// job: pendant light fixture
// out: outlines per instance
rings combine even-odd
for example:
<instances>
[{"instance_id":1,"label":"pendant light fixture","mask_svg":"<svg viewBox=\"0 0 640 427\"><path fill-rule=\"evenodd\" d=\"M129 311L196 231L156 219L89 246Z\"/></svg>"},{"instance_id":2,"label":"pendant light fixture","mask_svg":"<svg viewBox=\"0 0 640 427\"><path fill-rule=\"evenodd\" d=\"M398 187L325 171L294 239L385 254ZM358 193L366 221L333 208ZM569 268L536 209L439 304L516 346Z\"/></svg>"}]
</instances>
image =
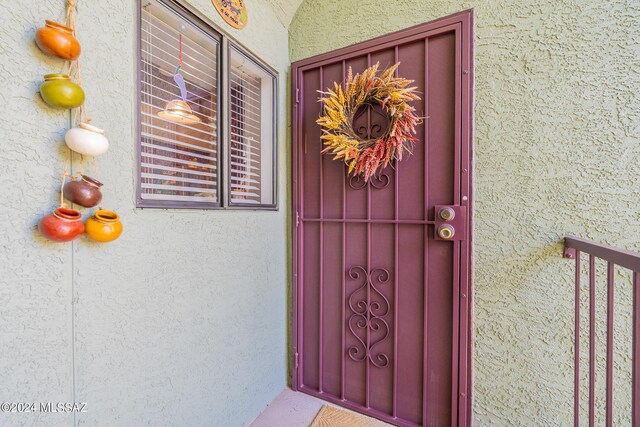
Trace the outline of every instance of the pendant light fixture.
<instances>
[{"instance_id":1,"label":"pendant light fixture","mask_svg":"<svg viewBox=\"0 0 640 427\"><path fill-rule=\"evenodd\" d=\"M168 102L167 103L164 110L158 112L158 116L164 119L175 123L186 124L194 124L200 122L200 118L194 114L186 99L187 93L184 78L180 73L183 63L182 40L182 34L185 29L184 25L181 23L179 30L179 64L175 70L173 78L180 89L181 95L181 99L174 99Z\"/></svg>"}]
</instances>

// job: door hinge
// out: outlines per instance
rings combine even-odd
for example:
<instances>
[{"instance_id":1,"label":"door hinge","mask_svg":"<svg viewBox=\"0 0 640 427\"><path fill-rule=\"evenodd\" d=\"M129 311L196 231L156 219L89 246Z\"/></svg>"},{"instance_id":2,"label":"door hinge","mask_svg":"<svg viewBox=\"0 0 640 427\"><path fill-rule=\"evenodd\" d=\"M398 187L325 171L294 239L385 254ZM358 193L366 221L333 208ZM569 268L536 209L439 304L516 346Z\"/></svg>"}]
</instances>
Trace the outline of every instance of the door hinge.
<instances>
[{"instance_id":1,"label":"door hinge","mask_svg":"<svg viewBox=\"0 0 640 427\"><path fill-rule=\"evenodd\" d=\"M297 369L299 365L299 353L296 352L295 355L294 360L295 358L294 362L295 366L293 366Z\"/></svg>"},{"instance_id":2,"label":"door hinge","mask_svg":"<svg viewBox=\"0 0 640 427\"><path fill-rule=\"evenodd\" d=\"M296 88L296 94L295 99L296 103L299 103L299 88Z\"/></svg>"},{"instance_id":3,"label":"door hinge","mask_svg":"<svg viewBox=\"0 0 640 427\"><path fill-rule=\"evenodd\" d=\"M299 225L299 213L300 212L296 211L296 227L300 226Z\"/></svg>"}]
</instances>

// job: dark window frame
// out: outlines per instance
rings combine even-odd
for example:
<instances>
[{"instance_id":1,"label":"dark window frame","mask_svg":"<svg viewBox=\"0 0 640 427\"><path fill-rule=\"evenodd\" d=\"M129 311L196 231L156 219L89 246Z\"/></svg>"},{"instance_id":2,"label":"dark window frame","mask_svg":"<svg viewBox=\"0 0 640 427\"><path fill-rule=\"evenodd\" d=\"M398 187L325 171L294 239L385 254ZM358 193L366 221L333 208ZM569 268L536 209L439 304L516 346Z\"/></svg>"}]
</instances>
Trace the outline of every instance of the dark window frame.
<instances>
[{"instance_id":1,"label":"dark window frame","mask_svg":"<svg viewBox=\"0 0 640 427\"><path fill-rule=\"evenodd\" d=\"M142 199L142 145L142 110L141 106L142 76L142 57L141 53L142 33L142 7L144 0L137 0L136 80L136 163L136 208L145 209L175 209L275 211L279 210L278 191L278 100L279 74L274 68L230 36L200 12L184 4L179 0L155 0L180 18L184 19L217 41L217 59L216 63L218 84L216 90L217 103L216 108L217 119L216 123L217 153L217 202L166 201ZM273 194L273 202L269 204L255 204L231 203L229 195L230 171L228 154L230 143L228 136L230 127L229 94L230 53L232 48L248 58L267 73L273 80L272 118L273 136L272 182Z\"/></svg>"},{"instance_id":2,"label":"dark window frame","mask_svg":"<svg viewBox=\"0 0 640 427\"><path fill-rule=\"evenodd\" d=\"M269 204L254 204L231 202L229 195L229 191L225 191L225 205L231 208L256 209L267 209L278 210L277 191L278 154L277 111L278 78L276 74L269 68L258 58L249 52L236 42L229 40L226 47L226 62L222 65L226 68L225 73L225 89L228 90L224 100L226 105L230 106L230 85L228 85L230 73L231 63L230 58L232 49L234 49L240 54L244 56L268 74L273 79L272 96L272 111L273 115L272 130L273 147L272 154L272 198L273 202ZM231 169L228 164L228 157L225 156L224 170L223 173L228 183L231 177ZM231 128L231 112L229 108L225 110L225 124L224 129L227 130ZM226 150L230 149L228 146L230 139L224 142ZM229 185L225 185L225 189L231 188Z\"/></svg>"}]
</instances>

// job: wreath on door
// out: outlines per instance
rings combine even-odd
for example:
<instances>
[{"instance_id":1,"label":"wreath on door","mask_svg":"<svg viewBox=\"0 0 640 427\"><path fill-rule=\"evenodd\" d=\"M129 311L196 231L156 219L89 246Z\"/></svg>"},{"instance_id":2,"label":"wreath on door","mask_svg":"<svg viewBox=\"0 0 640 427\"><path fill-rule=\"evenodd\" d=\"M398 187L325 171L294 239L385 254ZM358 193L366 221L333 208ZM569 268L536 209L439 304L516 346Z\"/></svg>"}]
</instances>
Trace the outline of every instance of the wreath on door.
<instances>
[{"instance_id":1,"label":"wreath on door","mask_svg":"<svg viewBox=\"0 0 640 427\"><path fill-rule=\"evenodd\" d=\"M378 171L384 168L395 159L401 161L405 152L410 154L417 126L423 119L415 114L416 109L409 104L413 101L420 100L416 87L408 87L413 81L394 75L400 62L378 74L379 62L354 76L350 66L343 89L342 84L334 83L334 88L321 93L320 101L324 104L321 117L316 122L323 128L321 139L325 147L321 152L334 154L334 160L341 159L348 167L348 173L356 176L361 174L366 182ZM354 129L353 121L356 114L364 108L370 108L379 105L387 116L388 126L378 138L372 138L370 134L363 138Z\"/></svg>"}]
</instances>

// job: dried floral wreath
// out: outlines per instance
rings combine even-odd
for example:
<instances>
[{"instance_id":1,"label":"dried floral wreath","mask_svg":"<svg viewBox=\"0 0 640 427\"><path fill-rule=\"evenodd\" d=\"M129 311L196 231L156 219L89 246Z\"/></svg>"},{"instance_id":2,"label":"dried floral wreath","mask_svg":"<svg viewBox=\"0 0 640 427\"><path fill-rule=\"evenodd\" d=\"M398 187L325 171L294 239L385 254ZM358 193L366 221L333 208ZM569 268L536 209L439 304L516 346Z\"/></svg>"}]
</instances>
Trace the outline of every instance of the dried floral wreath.
<instances>
[{"instance_id":1,"label":"dried floral wreath","mask_svg":"<svg viewBox=\"0 0 640 427\"><path fill-rule=\"evenodd\" d=\"M324 103L322 115L316 122L322 126L323 134L321 138L325 146L323 153L329 152L334 155L334 159L343 159L348 166L348 172L356 176L362 174L365 182L379 170L383 169L394 159L402 160L404 150L410 153L411 146L415 139L416 127L423 119L415 114L415 108L409 105L410 101L420 100L415 87L406 87L414 81L393 75L401 63L397 63L378 76L379 63L354 76L349 67L344 87L334 82L334 88L321 93L320 101ZM361 107L379 105L387 115L390 124L379 138L361 138L353 129L354 116Z\"/></svg>"}]
</instances>

